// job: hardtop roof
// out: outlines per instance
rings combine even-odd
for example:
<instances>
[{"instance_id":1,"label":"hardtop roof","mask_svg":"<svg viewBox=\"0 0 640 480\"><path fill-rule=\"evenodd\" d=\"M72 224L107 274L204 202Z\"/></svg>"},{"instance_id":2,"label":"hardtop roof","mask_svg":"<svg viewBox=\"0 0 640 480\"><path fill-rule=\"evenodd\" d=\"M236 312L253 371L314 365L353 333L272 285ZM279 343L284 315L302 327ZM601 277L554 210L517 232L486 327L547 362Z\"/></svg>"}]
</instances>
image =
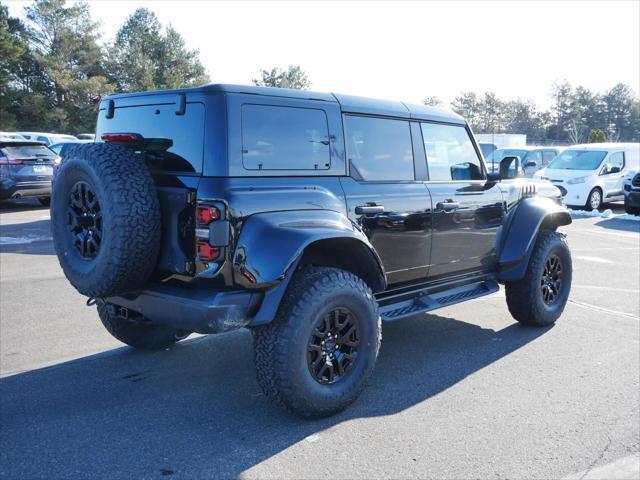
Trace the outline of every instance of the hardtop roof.
<instances>
[{"instance_id":1,"label":"hardtop roof","mask_svg":"<svg viewBox=\"0 0 640 480\"><path fill-rule=\"evenodd\" d=\"M459 124L465 124L465 120L460 116L448 110L436 107L412 104L401 102L349 95L293 89L225 84L209 84L197 87L168 90L160 90L134 93L114 94L104 97L102 102L139 96L162 95L172 95L196 93L233 93L266 96L270 96L330 102L339 104L343 112L368 114L424 120L429 120Z\"/></svg>"}]
</instances>

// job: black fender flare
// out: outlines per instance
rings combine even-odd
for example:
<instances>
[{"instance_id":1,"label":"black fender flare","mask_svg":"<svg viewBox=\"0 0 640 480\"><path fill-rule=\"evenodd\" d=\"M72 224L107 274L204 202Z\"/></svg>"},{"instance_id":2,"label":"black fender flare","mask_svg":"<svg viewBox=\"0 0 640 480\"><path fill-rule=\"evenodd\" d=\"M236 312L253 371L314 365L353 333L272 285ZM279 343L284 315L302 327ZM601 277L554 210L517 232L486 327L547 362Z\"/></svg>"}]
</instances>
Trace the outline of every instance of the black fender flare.
<instances>
[{"instance_id":1,"label":"black fender flare","mask_svg":"<svg viewBox=\"0 0 640 480\"><path fill-rule=\"evenodd\" d=\"M506 216L496 241L498 254L498 280L504 282L518 280L524 277L534 245L540 229L555 230L560 226L568 225L572 222L571 215L567 209L547 197L532 197L521 200Z\"/></svg>"},{"instance_id":2,"label":"black fender flare","mask_svg":"<svg viewBox=\"0 0 640 480\"><path fill-rule=\"evenodd\" d=\"M386 278L380 258L364 233L345 216L339 212L323 210L306 210L302 211L271 212L252 215L244 221L233 255L233 268L234 282L247 289L258 289L266 292L261 306L250 324L255 325L266 323L273 319L285 290L307 247L317 242L330 239L350 239L368 251L375 270L379 276L378 284L380 290L386 288Z\"/></svg>"}]
</instances>

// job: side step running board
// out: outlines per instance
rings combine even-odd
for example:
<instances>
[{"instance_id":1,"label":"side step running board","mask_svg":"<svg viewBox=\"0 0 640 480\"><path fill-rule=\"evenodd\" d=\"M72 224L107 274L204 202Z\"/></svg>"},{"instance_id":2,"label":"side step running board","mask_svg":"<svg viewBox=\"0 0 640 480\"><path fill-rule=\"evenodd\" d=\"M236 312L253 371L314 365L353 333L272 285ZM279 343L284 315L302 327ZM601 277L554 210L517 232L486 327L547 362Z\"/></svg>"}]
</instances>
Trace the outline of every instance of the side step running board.
<instances>
[{"instance_id":1,"label":"side step running board","mask_svg":"<svg viewBox=\"0 0 640 480\"><path fill-rule=\"evenodd\" d=\"M428 293L424 291L419 291L411 298L395 303L387 304L380 307L380 314L383 321L393 321L423 313L436 309L493 293L499 290L497 282L490 280L485 280L480 282L470 284L434 293Z\"/></svg>"}]
</instances>

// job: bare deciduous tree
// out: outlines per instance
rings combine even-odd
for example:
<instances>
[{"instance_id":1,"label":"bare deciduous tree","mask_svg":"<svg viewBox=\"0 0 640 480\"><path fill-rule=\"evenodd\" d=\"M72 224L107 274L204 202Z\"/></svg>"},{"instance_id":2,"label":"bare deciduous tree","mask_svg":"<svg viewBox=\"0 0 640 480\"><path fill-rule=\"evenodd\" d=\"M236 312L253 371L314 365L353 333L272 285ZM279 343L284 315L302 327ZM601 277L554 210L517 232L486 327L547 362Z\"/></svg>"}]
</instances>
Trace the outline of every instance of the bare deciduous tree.
<instances>
[{"instance_id":1,"label":"bare deciduous tree","mask_svg":"<svg viewBox=\"0 0 640 480\"><path fill-rule=\"evenodd\" d=\"M571 119L568 123L567 128L567 132L569 141L573 144L578 144L582 143L584 136L585 131L582 125L575 119Z\"/></svg>"}]
</instances>

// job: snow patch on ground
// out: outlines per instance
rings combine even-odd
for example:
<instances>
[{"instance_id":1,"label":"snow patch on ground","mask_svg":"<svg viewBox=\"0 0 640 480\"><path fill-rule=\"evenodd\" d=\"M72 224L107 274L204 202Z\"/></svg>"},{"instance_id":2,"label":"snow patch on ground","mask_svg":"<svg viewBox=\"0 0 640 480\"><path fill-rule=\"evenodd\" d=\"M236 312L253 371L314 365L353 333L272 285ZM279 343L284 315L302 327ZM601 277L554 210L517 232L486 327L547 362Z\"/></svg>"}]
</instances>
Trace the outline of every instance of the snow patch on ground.
<instances>
[{"instance_id":1,"label":"snow patch on ground","mask_svg":"<svg viewBox=\"0 0 640 480\"><path fill-rule=\"evenodd\" d=\"M0 237L0 245L8 245L25 244L37 242L42 241L52 241L52 236L30 235L21 237Z\"/></svg>"},{"instance_id":2,"label":"snow patch on ground","mask_svg":"<svg viewBox=\"0 0 640 480\"><path fill-rule=\"evenodd\" d=\"M621 220L636 221L636 222L640 221L640 216L633 215L627 214L614 214L611 209L607 209L602 212L595 210L591 211L581 210L577 210L569 208L568 209L571 214L572 218L605 218Z\"/></svg>"}]
</instances>

